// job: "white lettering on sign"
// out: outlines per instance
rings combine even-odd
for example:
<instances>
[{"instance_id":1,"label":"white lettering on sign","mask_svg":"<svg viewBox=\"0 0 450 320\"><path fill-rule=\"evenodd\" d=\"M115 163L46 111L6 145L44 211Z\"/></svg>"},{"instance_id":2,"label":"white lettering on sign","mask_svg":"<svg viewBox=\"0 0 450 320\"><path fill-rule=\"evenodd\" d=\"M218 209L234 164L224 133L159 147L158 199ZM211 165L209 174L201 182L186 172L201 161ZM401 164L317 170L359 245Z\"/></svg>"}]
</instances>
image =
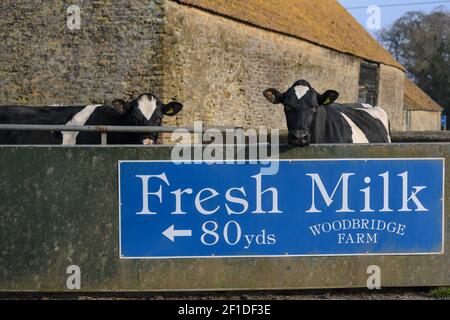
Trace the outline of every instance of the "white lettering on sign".
<instances>
[{"instance_id":1,"label":"white lettering on sign","mask_svg":"<svg viewBox=\"0 0 450 320\"><path fill-rule=\"evenodd\" d=\"M348 208L348 181L349 177L355 175L354 173L345 173L342 174L331 195L332 196L328 195L328 194L319 175L320 174L307 174L307 176L311 177L312 181L312 204L310 209L305 212L312 213L319 213L323 211L317 209L315 205L315 187L316 183L325 202L328 207L332 204L334 196L342 180L343 187L342 188L342 208L336 211L339 212L353 212L355 211Z\"/></svg>"},{"instance_id":2,"label":"white lettering on sign","mask_svg":"<svg viewBox=\"0 0 450 320\"><path fill-rule=\"evenodd\" d=\"M241 211L236 211L232 210L226 203L225 205L227 212L229 215L236 214L241 214L245 213L248 209L248 202L245 198L241 198L237 197L231 195L231 192L234 190L240 191L245 197L246 195L245 188L241 187L239 188L233 188L229 189L226 193L226 200L231 203L234 203L239 204L243 207Z\"/></svg>"},{"instance_id":3,"label":"white lettering on sign","mask_svg":"<svg viewBox=\"0 0 450 320\"><path fill-rule=\"evenodd\" d=\"M162 188L161 184L157 192L150 192L148 191L149 183L149 179L153 177L159 178L159 179L164 181L167 185L170 185L165 173L163 173L159 175L136 175L136 177L140 178L142 182L142 210L135 214L157 214L157 212L151 212L149 209L149 205L148 200L149 195L156 195L159 199L161 204L162 202Z\"/></svg>"},{"instance_id":4,"label":"white lettering on sign","mask_svg":"<svg viewBox=\"0 0 450 320\"><path fill-rule=\"evenodd\" d=\"M251 177L256 180L256 209L252 212L258 214L263 213L267 213L267 211L262 210L262 195L267 192L271 192L272 194L272 204L273 202L272 210L268 212L269 213L282 213L278 208L278 191L276 188L272 187L262 191L262 174L259 174Z\"/></svg>"},{"instance_id":5,"label":"white lettering on sign","mask_svg":"<svg viewBox=\"0 0 450 320\"><path fill-rule=\"evenodd\" d=\"M341 208L334 212L342 212L346 213L355 212L354 209L349 208L349 196L348 198L350 183L348 178L355 176L355 173L343 173L340 177L331 194L327 190L319 174L314 173L312 174L305 174L311 178L311 206L307 213L321 213L323 210L317 208L316 201L317 197L316 189L318 189L320 195L327 207L331 206L335 199L335 195L342 184L342 203ZM428 211L421 202L418 197L418 193L426 188L426 186L412 186L412 192L410 189L408 182L408 172L396 175L402 179L402 207L397 211L402 212L410 212L412 211L424 212ZM383 181L383 201L382 208L378 212L389 212L393 211L389 206L389 194L390 190L389 179L389 172L378 175ZM372 181L369 177L365 177L364 182L370 186L359 190L363 195L363 199L364 207L359 209L359 212L372 212L376 211L371 208L371 193L370 184ZM415 204L416 208L413 210L408 205L411 201Z\"/></svg>"},{"instance_id":6,"label":"white lettering on sign","mask_svg":"<svg viewBox=\"0 0 450 320\"><path fill-rule=\"evenodd\" d=\"M408 207L408 203L411 199L415 204L417 209L414 211L428 211L419 200L416 195L418 195L416 194L427 187L423 186L413 186L414 192L413 191L409 197L408 196L408 172L404 172L404 173L397 175L402 178L402 186L403 184L402 193L402 199L403 205L401 209L398 211L413 211Z\"/></svg>"},{"instance_id":7,"label":"white lettering on sign","mask_svg":"<svg viewBox=\"0 0 450 320\"><path fill-rule=\"evenodd\" d=\"M192 194L193 192L194 191L190 188L189 188L182 190L183 189L179 189L172 192L171 193L175 195L176 199L176 208L174 212L171 214L185 214L187 213L183 211L181 207L181 202L182 204L181 198L182 194Z\"/></svg>"},{"instance_id":8,"label":"white lettering on sign","mask_svg":"<svg viewBox=\"0 0 450 320\"><path fill-rule=\"evenodd\" d=\"M219 193L215 190L210 188L207 188L200 190L197 194L195 198L195 206L198 212L199 212L204 215L208 215L216 213L219 209L221 207L217 206L215 209L211 210L206 210L202 205L202 203L219 195ZM205 197L201 197L203 193L207 193L211 194Z\"/></svg>"},{"instance_id":9,"label":"white lettering on sign","mask_svg":"<svg viewBox=\"0 0 450 320\"><path fill-rule=\"evenodd\" d=\"M191 188L179 189L170 192L176 199L169 199L171 203L175 203L175 210L170 214L179 215L188 214L183 209L183 201L194 201L194 205L197 212L204 215L211 215L216 213L223 207L216 202L222 200L223 196L213 188L206 187L196 192ZM170 183L165 172L155 175L134 175L141 181L142 201L142 209L135 214L142 215L153 215L159 213L150 208L149 196L156 197L160 204L166 203L164 199L163 185L170 186ZM279 208L278 199L278 190L274 187L263 188L262 174L258 174L251 177L255 180L255 188L256 192L255 197L255 209L251 212L255 214L276 213L283 213ZM249 209L249 203L247 199L247 193L243 187L231 187L224 193L225 202L224 206L228 215L237 215L246 213ZM272 198L271 207L263 208L263 196L269 197L271 194ZM242 208L236 208L238 204ZM215 204L212 204L215 199ZM239 197L238 191L241 196Z\"/></svg>"},{"instance_id":10,"label":"white lettering on sign","mask_svg":"<svg viewBox=\"0 0 450 320\"><path fill-rule=\"evenodd\" d=\"M392 212L393 210L389 208L389 172L385 172L385 173L378 175L378 176L383 178L383 208L379 211L382 212Z\"/></svg>"},{"instance_id":11,"label":"white lettering on sign","mask_svg":"<svg viewBox=\"0 0 450 320\"><path fill-rule=\"evenodd\" d=\"M329 222L325 222L313 225L312 224L309 228L314 237L315 237L321 234L326 234L332 232L340 232L344 231L348 232L353 231L375 231L379 232L382 231L386 231L390 233L394 233L403 237L405 234L406 225L398 223L393 221L387 222L383 220L373 219L344 219L342 220L336 220Z\"/></svg>"}]
</instances>

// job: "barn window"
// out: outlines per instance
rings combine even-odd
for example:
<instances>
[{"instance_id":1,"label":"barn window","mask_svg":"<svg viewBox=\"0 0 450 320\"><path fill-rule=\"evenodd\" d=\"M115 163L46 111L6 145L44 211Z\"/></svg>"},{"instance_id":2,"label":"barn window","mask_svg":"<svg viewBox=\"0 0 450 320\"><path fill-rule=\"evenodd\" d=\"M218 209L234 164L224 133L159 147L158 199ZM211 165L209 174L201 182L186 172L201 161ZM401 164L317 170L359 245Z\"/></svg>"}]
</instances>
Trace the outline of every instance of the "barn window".
<instances>
[{"instance_id":1,"label":"barn window","mask_svg":"<svg viewBox=\"0 0 450 320\"><path fill-rule=\"evenodd\" d=\"M379 68L378 64L365 61L362 61L360 68L359 89L359 103L366 103L372 105L376 105L378 101L378 95L379 73Z\"/></svg>"}]
</instances>

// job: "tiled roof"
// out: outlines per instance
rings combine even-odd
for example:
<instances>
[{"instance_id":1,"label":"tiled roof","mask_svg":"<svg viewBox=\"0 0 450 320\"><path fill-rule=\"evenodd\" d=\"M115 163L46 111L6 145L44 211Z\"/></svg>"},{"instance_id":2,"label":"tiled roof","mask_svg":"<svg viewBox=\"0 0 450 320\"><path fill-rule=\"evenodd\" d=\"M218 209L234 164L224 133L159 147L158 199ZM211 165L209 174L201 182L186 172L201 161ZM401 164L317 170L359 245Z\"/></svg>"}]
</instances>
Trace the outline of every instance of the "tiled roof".
<instances>
[{"instance_id":1,"label":"tiled roof","mask_svg":"<svg viewBox=\"0 0 450 320\"><path fill-rule=\"evenodd\" d=\"M266 0L175 0L176 2L188 5L258 27L302 39L340 52L347 53L371 61L397 67L403 70L405 69L335 0L284 0L280 1Z\"/></svg>"},{"instance_id":2,"label":"tiled roof","mask_svg":"<svg viewBox=\"0 0 450 320\"><path fill-rule=\"evenodd\" d=\"M414 83L405 77L404 102L406 110L420 110L441 112L444 109L430 97Z\"/></svg>"}]
</instances>

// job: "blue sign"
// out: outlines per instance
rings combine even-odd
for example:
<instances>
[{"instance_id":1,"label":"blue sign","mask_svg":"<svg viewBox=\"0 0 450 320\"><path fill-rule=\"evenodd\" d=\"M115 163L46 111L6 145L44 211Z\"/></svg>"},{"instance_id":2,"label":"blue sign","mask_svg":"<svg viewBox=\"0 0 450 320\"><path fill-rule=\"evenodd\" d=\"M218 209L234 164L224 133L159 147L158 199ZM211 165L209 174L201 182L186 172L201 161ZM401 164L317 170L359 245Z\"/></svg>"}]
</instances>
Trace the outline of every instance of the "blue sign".
<instances>
[{"instance_id":1,"label":"blue sign","mask_svg":"<svg viewBox=\"0 0 450 320\"><path fill-rule=\"evenodd\" d=\"M120 236L120 258L235 257L394 254L443 254L444 159L336 159L330 160L280 160L278 172L272 175L261 173L262 164L211 163L191 164L178 164L168 161L119 161Z\"/></svg>"}]
</instances>

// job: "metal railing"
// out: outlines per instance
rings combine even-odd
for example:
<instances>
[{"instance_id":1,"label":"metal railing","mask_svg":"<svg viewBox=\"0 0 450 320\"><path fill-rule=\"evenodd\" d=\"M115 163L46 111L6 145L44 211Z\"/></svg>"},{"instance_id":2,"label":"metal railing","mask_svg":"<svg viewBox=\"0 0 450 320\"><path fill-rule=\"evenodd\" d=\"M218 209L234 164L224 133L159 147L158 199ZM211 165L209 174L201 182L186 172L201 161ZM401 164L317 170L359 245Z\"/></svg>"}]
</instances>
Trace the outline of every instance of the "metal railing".
<instances>
[{"instance_id":1,"label":"metal railing","mask_svg":"<svg viewBox=\"0 0 450 320\"><path fill-rule=\"evenodd\" d=\"M75 131L82 132L96 132L101 134L101 145L107 145L107 133L112 132L146 133L171 133L177 130L192 133L199 133L198 128L190 127L185 127L141 126L113 126L97 125L77 126L55 125L39 125L17 124L0 124L0 130L7 131L50 131L71 132ZM221 131L243 129L236 127L213 127L215 128L202 127L201 132L204 132L210 129L220 130Z\"/></svg>"},{"instance_id":2,"label":"metal railing","mask_svg":"<svg viewBox=\"0 0 450 320\"><path fill-rule=\"evenodd\" d=\"M74 131L83 132L96 132L101 134L101 145L107 145L107 132L149 133L171 133L177 130L183 130L184 132L195 133L199 133L198 128L190 127L153 126L113 126L97 125L77 126L55 125L2 124L0 124L0 130L33 131L63 131L70 132ZM421 142L450 142L450 131L423 131L419 132L392 132L391 135L392 142L406 143ZM211 129L219 130L223 132L230 130L234 131L239 129L244 130L242 127L222 127L202 127L201 133ZM280 138L280 142L285 143L287 139L287 130L279 130Z\"/></svg>"}]
</instances>

